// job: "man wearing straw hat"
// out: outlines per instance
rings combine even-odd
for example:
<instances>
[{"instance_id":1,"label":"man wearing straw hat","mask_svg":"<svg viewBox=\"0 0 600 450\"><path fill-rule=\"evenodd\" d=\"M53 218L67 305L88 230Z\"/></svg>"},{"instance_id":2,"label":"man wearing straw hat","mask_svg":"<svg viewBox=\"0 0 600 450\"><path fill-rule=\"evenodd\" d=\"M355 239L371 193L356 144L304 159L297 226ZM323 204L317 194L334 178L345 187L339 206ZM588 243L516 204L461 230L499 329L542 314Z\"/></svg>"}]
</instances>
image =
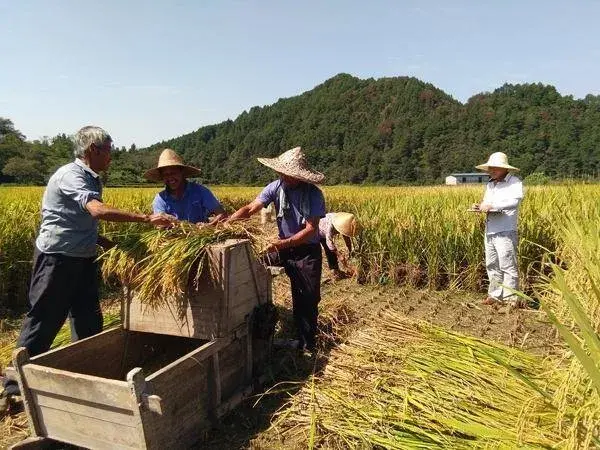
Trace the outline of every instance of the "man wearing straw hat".
<instances>
[{"instance_id":1,"label":"man wearing straw hat","mask_svg":"<svg viewBox=\"0 0 600 450\"><path fill-rule=\"evenodd\" d=\"M259 162L279 173L279 179L267 185L255 200L235 212L228 220L234 220L248 218L273 202L276 209L279 238L272 242L268 250L270 263L284 266L291 283L293 314L298 338L297 349L312 352L316 349L316 341L318 310L322 264L322 256L319 241L319 221L325 214L325 203L323 194L316 185L324 181L324 175L309 168L305 156L300 147L296 147L275 158L258 158Z\"/></svg>"},{"instance_id":2,"label":"man wearing straw hat","mask_svg":"<svg viewBox=\"0 0 600 450\"><path fill-rule=\"evenodd\" d=\"M72 341L91 336L102 330L103 321L99 298L97 246L110 247L112 243L98 234L98 219L115 222L143 222L158 226L169 226L169 220L159 215L147 215L124 211L105 204L102 199L102 184L98 173L107 169L111 160L112 138L104 129L94 126L85 126L74 135L74 161L59 168L50 178L42 199L40 231L35 242L31 280L28 293L29 309L24 319L16 347L25 347L32 357L48 350L67 317L70 319ZM16 381L4 379L4 390L0 396L0 415L10 403L8 398L20 394Z\"/></svg>"},{"instance_id":3,"label":"man wearing straw hat","mask_svg":"<svg viewBox=\"0 0 600 450\"><path fill-rule=\"evenodd\" d=\"M325 252L329 268L332 271L334 280L342 279L346 274L340 270L338 259L342 257L337 248L334 238L338 234L342 235L349 254L352 254L352 243L351 238L357 235L359 229L359 225L354 215L350 213L342 212L336 213L327 213L324 219L319 222L319 230L320 242Z\"/></svg>"},{"instance_id":4,"label":"man wearing straw hat","mask_svg":"<svg viewBox=\"0 0 600 450\"><path fill-rule=\"evenodd\" d=\"M490 178L481 204L474 204L473 209L486 214L485 235L485 249L486 267L489 280L488 296L482 303L488 305L497 305L503 302L507 302L513 306L519 305L518 298L514 291L519 288L517 255L518 239L517 231L518 217L518 208L523 196L523 188L521 180L511 173L520 170L508 164L507 155L501 152L492 153L486 163L476 166L476 168L487 172Z\"/></svg>"},{"instance_id":5,"label":"man wearing straw hat","mask_svg":"<svg viewBox=\"0 0 600 450\"><path fill-rule=\"evenodd\" d=\"M216 223L225 218L225 211L211 191L203 185L187 180L188 177L197 177L200 173L200 169L184 164L180 156L173 149L164 149L161 153L156 167L145 172L144 177L150 181L161 182L165 183L165 189L156 195L153 202L154 213L160 213L172 216L179 220L184 220L193 223L208 223L210 216L214 216L210 224Z\"/></svg>"}]
</instances>

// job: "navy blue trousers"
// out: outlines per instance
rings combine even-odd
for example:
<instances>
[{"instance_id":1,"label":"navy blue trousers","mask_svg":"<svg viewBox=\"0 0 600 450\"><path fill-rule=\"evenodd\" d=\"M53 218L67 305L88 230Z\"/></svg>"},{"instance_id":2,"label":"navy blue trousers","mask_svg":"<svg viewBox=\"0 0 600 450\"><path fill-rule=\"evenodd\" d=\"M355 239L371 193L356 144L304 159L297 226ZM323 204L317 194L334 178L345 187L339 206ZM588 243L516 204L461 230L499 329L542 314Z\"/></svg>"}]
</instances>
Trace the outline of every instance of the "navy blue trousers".
<instances>
[{"instance_id":1,"label":"navy blue trousers","mask_svg":"<svg viewBox=\"0 0 600 450\"><path fill-rule=\"evenodd\" d=\"M103 320L99 300L99 288L98 265L94 258L71 257L59 254L48 254L41 252L36 248L33 257L33 266L28 295L29 309L23 322L17 346L27 348L30 356L35 356L48 350L67 317L70 319L72 342L99 333L102 329ZM16 387L14 383L6 382L5 387L9 393L13 393Z\"/></svg>"},{"instance_id":2,"label":"navy blue trousers","mask_svg":"<svg viewBox=\"0 0 600 450\"><path fill-rule=\"evenodd\" d=\"M283 266L290 280L292 294L293 314L297 335L301 346L314 351L316 344L318 309L318 304L321 298L320 293L320 287L322 267L322 255L319 242L314 244L305 244L300 246L282 250L278 253L272 253L267 256L270 264Z\"/></svg>"}]
</instances>

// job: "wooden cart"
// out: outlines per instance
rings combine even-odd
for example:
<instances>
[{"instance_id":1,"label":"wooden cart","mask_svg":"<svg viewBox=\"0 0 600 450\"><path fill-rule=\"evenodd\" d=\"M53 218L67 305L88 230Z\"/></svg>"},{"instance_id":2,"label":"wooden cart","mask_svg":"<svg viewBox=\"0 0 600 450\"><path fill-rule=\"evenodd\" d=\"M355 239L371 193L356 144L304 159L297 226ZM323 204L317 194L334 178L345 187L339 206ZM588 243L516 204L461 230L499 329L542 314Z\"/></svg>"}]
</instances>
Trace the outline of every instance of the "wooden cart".
<instances>
[{"instance_id":1,"label":"wooden cart","mask_svg":"<svg viewBox=\"0 0 600 450\"><path fill-rule=\"evenodd\" d=\"M114 449L137 448L159 449L188 448L200 440L213 422L244 399L252 390L255 381L265 363L270 342L269 336L255 335L254 311L257 306L271 304L271 281L268 271L251 256L248 241L228 241L211 248L209 270L187 297L185 303L175 308L165 306L155 310L145 310L133 295L126 301L123 310L123 326L31 358L23 348L15 350L14 362L32 435L94 449Z\"/></svg>"}]
</instances>

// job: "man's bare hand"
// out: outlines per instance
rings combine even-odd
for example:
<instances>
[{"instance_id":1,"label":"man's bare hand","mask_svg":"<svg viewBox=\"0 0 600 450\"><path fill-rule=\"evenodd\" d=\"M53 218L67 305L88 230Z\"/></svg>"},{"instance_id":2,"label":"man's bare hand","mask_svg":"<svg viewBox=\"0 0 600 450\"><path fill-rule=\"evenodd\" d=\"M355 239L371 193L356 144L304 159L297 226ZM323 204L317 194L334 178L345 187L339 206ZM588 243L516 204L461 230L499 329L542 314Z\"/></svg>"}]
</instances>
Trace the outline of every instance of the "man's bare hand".
<instances>
[{"instance_id":1,"label":"man's bare hand","mask_svg":"<svg viewBox=\"0 0 600 450\"><path fill-rule=\"evenodd\" d=\"M278 252L283 246L283 241L279 239L270 242L266 250L268 254L269 253Z\"/></svg>"},{"instance_id":2,"label":"man's bare hand","mask_svg":"<svg viewBox=\"0 0 600 450\"><path fill-rule=\"evenodd\" d=\"M173 225L173 221L168 216L161 214L153 214L149 216L149 222L153 225L157 227L169 228Z\"/></svg>"},{"instance_id":3,"label":"man's bare hand","mask_svg":"<svg viewBox=\"0 0 600 450\"><path fill-rule=\"evenodd\" d=\"M479 210L483 212L488 212L492 209L491 205L487 204L484 203L479 206Z\"/></svg>"}]
</instances>

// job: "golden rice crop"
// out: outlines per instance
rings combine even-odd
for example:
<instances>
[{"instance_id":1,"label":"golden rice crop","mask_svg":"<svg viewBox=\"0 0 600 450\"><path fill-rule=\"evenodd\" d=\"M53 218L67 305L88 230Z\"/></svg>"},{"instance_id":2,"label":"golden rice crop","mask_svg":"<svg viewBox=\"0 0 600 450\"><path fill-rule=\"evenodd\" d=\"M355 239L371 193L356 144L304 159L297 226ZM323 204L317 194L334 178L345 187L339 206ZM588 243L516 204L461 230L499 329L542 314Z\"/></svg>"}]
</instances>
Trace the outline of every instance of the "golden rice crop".
<instances>
[{"instance_id":1,"label":"golden rice crop","mask_svg":"<svg viewBox=\"0 0 600 450\"><path fill-rule=\"evenodd\" d=\"M119 245L104 252L100 257L104 277L107 281L110 277L117 276L123 285L134 291L141 303L148 307L154 308L167 303L174 303L182 314L187 288L195 285L207 264L209 245L232 239L249 239L257 254L266 247L267 240L262 234L260 229L245 222L223 223L212 226L198 226L185 222L180 222L168 229L140 229L130 230L125 234L110 233L106 235L113 241L118 241Z\"/></svg>"},{"instance_id":2,"label":"golden rice crop","mask_svg":"<svg viewBox=\"0 0 600 450\"><path fill-rule=\"evenodd\" d=\"M324 188L328 211L348 211L356 214L364 225L364 231L357 243L356 261L361 279L369 282L406 284L439 288L455 287L467 289L480 289L484 283L483 221L481 216L466 212L469 205L483 197L483 187L375 187L338 186ZM526 197L520 210L520 269L523 274L532 273L530 268L539 269L543 255L558 248L560 243L559 227L563 211L571 211L576 220L583 223L600 220L600 205L597 199L600 193L600 185L567 185L526 188ZM24 304L34 240L39 226L39 211L43 188L0 187L0 207L4 213L0 217L0 306L15 308ZM104 198L107 203L124 209L150 213L152 200L159 188L107 188ZM230 212L255 198L261 189L254 187L219 187L212 189ZM135 230L137 226L102 222L102 232L126 234L127 230Z\"/></svg>"}]
</instances>

